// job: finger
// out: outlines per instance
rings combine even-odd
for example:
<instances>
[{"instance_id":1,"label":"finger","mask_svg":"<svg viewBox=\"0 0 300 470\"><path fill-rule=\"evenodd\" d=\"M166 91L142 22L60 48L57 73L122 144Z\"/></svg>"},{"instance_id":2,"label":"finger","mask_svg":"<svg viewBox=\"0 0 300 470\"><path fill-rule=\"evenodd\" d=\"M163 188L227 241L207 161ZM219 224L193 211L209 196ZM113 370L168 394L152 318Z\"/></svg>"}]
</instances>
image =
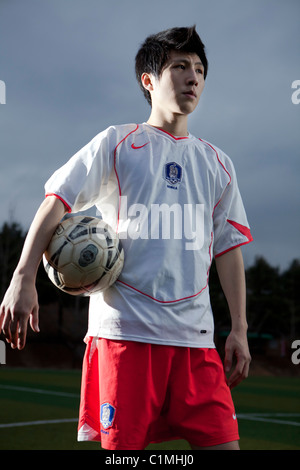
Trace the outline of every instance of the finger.
<instances>
[{"instance_id":1,"label":"finger","mask_svg":"<svg viewBox=\"0 0 300 470\"><path fill-rule=\"evenodd\" d=\"M2 330L6 340L9 344L11 341L11 335L10 324L11 320L9 312L6 312L5 316L4 314L4 318L2 324Z\"/></svg>"},{"instance_id":2,"label":"finger","mask_svg":"<svg viewBox=\"0 0 300 470\"><path fill-rule=\"evenodd\" d=\"M17 318L15 317L13 317L10 323L11 342L11 346L14 350L17 346L18 342L18 336L19 322Z\"/></svg>"},{"instance_id":3,"label":"finger","mask_svg":"<svg viewBox=\"0 0 300 470\"><path fill-rule=\"evenodd\" d=\"M28 318L23 318L19 320L18 335L17 346L19 350L20 350L24 348L26 343L27 330Z\"/></svg>"},{"instance_id":4,"label":"finger","mask_svg":"<svg viewBox=\"0 0 300 470\"><path fill-rule=\"evenodd\" d=\"M38 305L34 307L32 313L30 317L30 325L33 331L37 332L41 331L39 329L39 309Z\"/></svg>"},{"instance_id":5,"label":"finger","mask_svg":"<svg viewBox=\"0 0 300 470\"><path fill-rule=\"evenodd\" d=\"M232 368L233 354L231 350L232 349L225 349L225 353L224 364L225 372L229 372L231 369Z\"/></svg>"},{"instance_id":6,"label":"finger","mask_svg":"<svg viewBox=\"0 0 300 470\"><path fill-rule=\"evenodd\" d=\"M0 311L0 333L2 329L2 326L4 320L5 314L5 310L3 306L1 304Z\"/></svg>"},{"instance_id":7,"label":"finger","mask_svg":"<svg viewBox=\"0 0 300 470\"><path fill-rule=\"evenodd\" d=\"M231 390L239 384L242 380L242 379L239 373L237 376L236 374L232 374L232 375L228 380L228 385Z\"/></svg>"},{"instance_id":8,"label":"finger","mask_svg":"<svg viewBox=\"0 0 300 470\"><path fill-rule=\"evenodd\" d=\"M244 363L237 364L236 367L231 375L228 380L228 386L232 389L241 383L242 381L248 377L249 369L249 362L245 361L242 362Z\"/></svg>"}]
</instances>

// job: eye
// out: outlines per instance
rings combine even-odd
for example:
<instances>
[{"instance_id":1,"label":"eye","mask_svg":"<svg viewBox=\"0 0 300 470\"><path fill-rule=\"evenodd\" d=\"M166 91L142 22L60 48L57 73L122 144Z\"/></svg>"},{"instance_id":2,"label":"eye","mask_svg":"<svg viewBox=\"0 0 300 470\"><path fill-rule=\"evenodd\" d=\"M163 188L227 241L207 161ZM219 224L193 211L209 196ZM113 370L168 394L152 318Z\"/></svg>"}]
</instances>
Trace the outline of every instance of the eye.
<instances>
[{"instance_id":1,"label":"eye","mask_svg":"<svg viewBox=\"0 0 300 470\"><path fill-rule=\"evenodd\" d=\"M175 65L174 68L179 69L185 70L185 65L183 64L177 64L179 65Z\"/></svg>"}]
</instances>

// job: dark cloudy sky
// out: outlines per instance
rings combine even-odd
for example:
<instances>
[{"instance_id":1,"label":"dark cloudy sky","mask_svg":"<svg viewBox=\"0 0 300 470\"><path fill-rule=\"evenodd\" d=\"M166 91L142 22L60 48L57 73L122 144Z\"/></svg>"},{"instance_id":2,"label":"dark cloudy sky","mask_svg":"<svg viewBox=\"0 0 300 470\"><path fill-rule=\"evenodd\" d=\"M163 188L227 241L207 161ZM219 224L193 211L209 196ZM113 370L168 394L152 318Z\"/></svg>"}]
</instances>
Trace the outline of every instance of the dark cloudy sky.
<instances>
[{"instance_id":1,"label":"dark cloudy sky","mask_svg":"<svg viewBox=\"0 0 300 470\"><path fill-rule=\"evenodd\" d=\"M190 118L190 132L211 142L225 151L234 162L242 195L255 241L243 249L246 265L251 264L257 255L262 255L273 265L285 269L293 259L299 258L300 225L299 220L300 104L292 103L292 83L300 78L299 0L150 0L0 0L0 78L6 85L6 103L0 105L0 224L12 218L27 229L37 208L44 197L44 183L54 171L96 134L110 125L146 121L150 110L139 89L134 77L134 57L139 46L146 36L170 27L195 25L207 49L209 68L205 90L198 109Z\"/></svg>"}]
</instances>

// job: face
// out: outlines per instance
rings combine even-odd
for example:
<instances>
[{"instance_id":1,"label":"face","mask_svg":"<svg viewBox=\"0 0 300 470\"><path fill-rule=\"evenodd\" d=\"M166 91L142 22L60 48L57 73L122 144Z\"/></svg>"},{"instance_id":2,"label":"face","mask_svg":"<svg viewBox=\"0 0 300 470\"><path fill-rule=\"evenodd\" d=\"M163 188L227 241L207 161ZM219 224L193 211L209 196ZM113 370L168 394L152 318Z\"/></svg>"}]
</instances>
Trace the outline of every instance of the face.
<instances>
[{"instance_id":1,"label":"face","mask_svg":"<svg viewBox=\"0 0 300 470\"><path fill-rule=\"evenodd\" d=\"M158 79L151 74L149 83L152 102L152 109L155 108L167 113L186 115L194 111L199 101L202 92L204 88L204 68L198 55L194 53L187 53L176 51L171 51L169 59L165 65L163 71Z\"/></svg>"}]
</instances>

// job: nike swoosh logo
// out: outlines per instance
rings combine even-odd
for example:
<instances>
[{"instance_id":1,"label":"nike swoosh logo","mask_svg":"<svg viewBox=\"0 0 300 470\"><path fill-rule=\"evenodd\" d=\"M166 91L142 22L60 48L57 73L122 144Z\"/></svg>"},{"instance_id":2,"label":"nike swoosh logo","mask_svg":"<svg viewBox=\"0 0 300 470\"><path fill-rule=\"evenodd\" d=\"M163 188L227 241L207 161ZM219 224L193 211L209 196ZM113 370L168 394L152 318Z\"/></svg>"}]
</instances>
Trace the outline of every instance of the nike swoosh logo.
<instances>
[{"instance_id":1,"label":"nike swoosh logo","mask_svg":"<svg viewBox=\"0 0 300 470\"><path fill-rule=\"evenodd\" d=\"M144 147L151 142L148 142L146 143L141 146L136 146L133 144L130 146L134 149L140 149Z\"/></svg>"},{"instance_id":2,"label":"nike swoosh logo","mask_svg":"<svg viewBox=\"0 0 300 470\"><path fill-rule=\"evenodd\" d=\"M233 414L232 417L235 421L236 419L236 414Z\"/></svg>"}]
</instances>

